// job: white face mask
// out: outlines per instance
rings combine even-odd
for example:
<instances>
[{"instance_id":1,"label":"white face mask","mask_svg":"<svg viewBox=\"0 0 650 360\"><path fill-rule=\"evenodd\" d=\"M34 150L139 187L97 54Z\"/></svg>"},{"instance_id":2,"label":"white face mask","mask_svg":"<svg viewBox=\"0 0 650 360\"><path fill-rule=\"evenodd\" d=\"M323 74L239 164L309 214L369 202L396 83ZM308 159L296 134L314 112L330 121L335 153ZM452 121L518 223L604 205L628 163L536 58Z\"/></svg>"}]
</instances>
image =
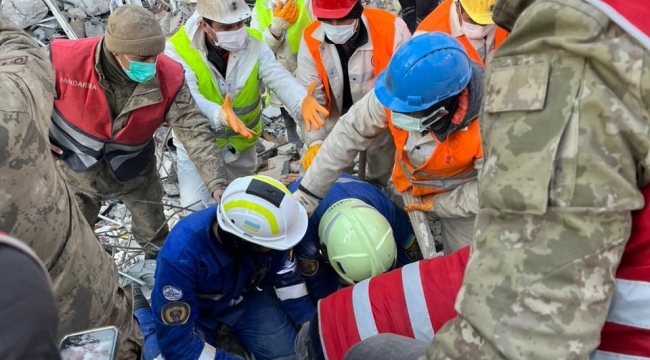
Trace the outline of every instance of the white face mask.
<instances>
[{"instance_id":1,"label":"white face mask","mask_svg":"<svg viewBox=\"0 0 650 360\"><path fill-rule=\"evenodd\" d=\"M355 22L349 25L332 25L324 22L321 24L324 32L327 37L331 41L336 44L344 44L354 35L356 31L356 27L358 20L355 21Z\"/></svg>"},{"instance_id":2,"label":"white face mask","mask_svg":"<svg viewBox=\"0 0 650 360\"><path fill-rule=\"evenodd\" d=\"M230 31L218 31L214 32L216 38L215 45L227 51L236 51L241 50L245 48L246 42L248 35L245 27L236 30Z\"/></svg>"},{"instance_id":3,"label":"white face mask","mask_svg":"<svg viewBox=\"0 0 650 360\"><path fill-rule=\"evenodd\" d=\"M488 35L495 25L489 25L481 26L483 25L474 24L462 21L461 30L469 39L476 40L484 39Z\"/></svg>"},{"instance_id":4,"label":"white face mask","mask_svg":"<svg viewBox=\"0 0 650 360\"><path fill-rule=\"evenodd\" d=\"M422 132L428 130L430 126L448 114L444 106L437 110L427 117L421 118L415 118L405 114L393 112L391 112L391 120L394 126L401 129L411 131L415 131Z\"/></svg>"}]
</instances>

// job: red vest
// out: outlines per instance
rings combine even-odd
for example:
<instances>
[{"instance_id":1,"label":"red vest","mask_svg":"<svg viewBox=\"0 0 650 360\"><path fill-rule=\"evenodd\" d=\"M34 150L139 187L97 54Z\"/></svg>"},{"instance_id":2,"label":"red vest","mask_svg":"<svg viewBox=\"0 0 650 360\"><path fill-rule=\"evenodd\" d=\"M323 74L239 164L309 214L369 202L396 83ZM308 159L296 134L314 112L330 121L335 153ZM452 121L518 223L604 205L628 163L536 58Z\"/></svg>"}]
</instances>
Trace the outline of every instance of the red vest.
<instances>
[{"instance_id":1,"label":"red vest","mask_svg":"<svg viewBox=\"0 0 650 360\"><path fill-rule=\"evenodd\" d=\"M320 301L318 307L320 338L326 360L341 360L350 348L362 340L380 333L391 333L431 342L435 333L448 321L456 316L454 305L457 293L460 289L469 255L469 246L451 255L420 261L341 290ZM591 356L591 360L650 360L650 184L642 190L647 206L633 214L632 232L616 275L616 288L606 323L601 334L601 345Z\"/></svg>"},{"instance_id":2,"label":"red vest","mask_svg":"<svg viewBox=\"0 0 650 360\"><path fill-rule=\"evenodd\" d=\"M79 40L54 40L51 45L51 56L56 78L56 94L50 137L53 143L64 149L63 159L72 170L79 172L86 171L104 158L108 161L110 166L118 180L125 181L139 174L152 159L154 146L153 136L158 127L163 123L167 111L173 102L184 81L184 73L180 65L164 55L158 55L156 70L162 96L158 103L134 109L130 114L126 126L113 135L113 118L105 94L95 67L97 62L95 58L96 50L101 38L88 38Z\"/></svg>"}]
</instances>

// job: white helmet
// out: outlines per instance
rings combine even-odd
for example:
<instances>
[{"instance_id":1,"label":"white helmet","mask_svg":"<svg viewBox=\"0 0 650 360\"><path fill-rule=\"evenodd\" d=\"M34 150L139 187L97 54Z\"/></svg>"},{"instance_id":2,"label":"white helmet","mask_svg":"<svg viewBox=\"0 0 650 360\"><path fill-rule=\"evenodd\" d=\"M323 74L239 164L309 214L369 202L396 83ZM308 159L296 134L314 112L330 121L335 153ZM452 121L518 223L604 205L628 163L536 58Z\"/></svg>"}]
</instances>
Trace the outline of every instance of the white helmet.
<instances>
[{"instance_id":1,"label":"white helmet","mask_svg":"<svg viewBox=\"0 0 650 360\"><path fill-rule=\"evenodd\" d=\"M245 0L198 0L197 5L197 14L204 18L224 24L233 24L247 19L251 17L251 11Z\"/></svg>"},{"instance_id":2,"label":"white helmet","mask_svg":"<svg viewBox=\"0 0 650 360\"><path fill-rule=\"evenodd\" d=\"M373 207L360 200L351 198L339 201L332 205L324 214L319 225L319 236L330 264L341 278L349 284L353 284L388 271L395 265L397 254L397 249L394 238L392 228L386 218Z\"/></svg>"},{"instance_id":3,"label":"white helmet","mask_svg":"<svg viewBox=\"0 0 650 360\"><path fill-rule=\"evenodd\" d=\"M217 208L217 215L218 223L221 229L244 240L266 248L277 250L288 250L301 241L307 229L308 223L308 217L304 208L292 197L291 193L282 183L268 176L254 175L237 178L226 189Z\"/></svg>"}]
</instances>

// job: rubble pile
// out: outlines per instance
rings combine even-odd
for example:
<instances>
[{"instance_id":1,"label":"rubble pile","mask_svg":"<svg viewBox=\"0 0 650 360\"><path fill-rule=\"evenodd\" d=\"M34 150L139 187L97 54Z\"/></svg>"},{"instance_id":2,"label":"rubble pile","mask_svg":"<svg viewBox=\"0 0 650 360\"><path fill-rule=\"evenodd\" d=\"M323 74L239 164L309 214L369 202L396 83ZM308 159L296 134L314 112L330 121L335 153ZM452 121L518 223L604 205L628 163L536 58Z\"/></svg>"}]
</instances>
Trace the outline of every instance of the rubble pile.
<instances>
[{"instance_id":1,"label":"rubble pile","mask_svg":"<svg viewBox=\"0 0 650 360\"><path fill-rule=\"evenodd\" d=\"M116 8L127 3L142 6L152 11L156 16L166 35L172 35L182 26L195 10L196 0L2 0L0 7L0 15L10 20L30 34L38 42L43 46L58 38L79 38L100 36L104 33L108 16ZM401 8L398 0L363 0L364 6L385 9L399 15ZM248 4L252 7L256 1L247 0Z\"/></svg>"}]
</instances>

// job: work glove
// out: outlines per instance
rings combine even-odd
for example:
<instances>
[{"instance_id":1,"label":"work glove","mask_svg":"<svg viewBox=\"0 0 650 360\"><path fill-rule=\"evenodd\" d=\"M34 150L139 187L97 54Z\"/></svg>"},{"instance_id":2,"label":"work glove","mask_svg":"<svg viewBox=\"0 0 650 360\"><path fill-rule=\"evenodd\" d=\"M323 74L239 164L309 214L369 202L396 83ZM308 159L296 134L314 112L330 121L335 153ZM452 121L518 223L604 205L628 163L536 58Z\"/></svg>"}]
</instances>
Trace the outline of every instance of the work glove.
<instances>
[{"instance_id":1,"label":"work glove","mask_svg":"<svg viewBox=\"0 0 650 360\"><path fill-rule=\"evenodd\" d=\"M316 82L312 82L307 89L307 96L303 100L301 106L301 112L306 129L307 132L311 131L312 125L316 131L321 127L325 125L323 118L329 116L329 111L319 104L314 97L314 92L317 85Z\"/></svg>"},{"instance_id":2,"label":"work glove","mask_svg":"<svg viewBox=\"0 0 650 360\"><path fill-rule=\"evenodd\" d=\"M247 128L245 124L240 120L234 112L232 108L230 95L228 94L225 98L224 102L221 107L222 112L219 120L222 125L230 127L232 130L248 139L250 139L257 135L255 132Z\"/></svg>"},{"instance_id":3,"label":"work glove","mask_svg":"<svg viewBox=\"0 0 650 360\"><path fill-rule=\"evenodd\" d=\"M321 147L322 143L323 142L319 142L311 145L309 147L305 153L304 152L302 159L302 163L301 161L303 171L307 171L307 170L311 165L313 161Z\"/></svg>"},{"instance_id":4,"label":"work glove","mask_svg":"<svg viewBox=\"0 0 650 360\"><path fill-rule=\"evenodd\" d=\"M418 203L409 204L404 207L404 210L408 212L415 211L431 212L434 211L434 198L435 194L431 194L420 198L422 202Z\"/></svg>"},{"instance_id":5,"label":"work glove","mask_svg":"<svg viewBox=\"0 0 650 360\"><path fill-rule=\"evenodd\" d=\"M294 192L292 196L299 203L304 207L309 217L313 214L319 203L319 199L316 198L299 189Z\"/></svg>"},{"instance_id":6,"label":"work glove","mask_svg":"<svg viewBox=\"0 0 650 360\"><path fill-rule=\"evenodd\" d=\"M297 21L298 17L298 7L294 0L288 0L284 5L282 1L278 1L276 6L273 12L273 16L272 21L270 26L270 30L272 34L279 38L287 29Z\"/></svg>"}]
</instances>

